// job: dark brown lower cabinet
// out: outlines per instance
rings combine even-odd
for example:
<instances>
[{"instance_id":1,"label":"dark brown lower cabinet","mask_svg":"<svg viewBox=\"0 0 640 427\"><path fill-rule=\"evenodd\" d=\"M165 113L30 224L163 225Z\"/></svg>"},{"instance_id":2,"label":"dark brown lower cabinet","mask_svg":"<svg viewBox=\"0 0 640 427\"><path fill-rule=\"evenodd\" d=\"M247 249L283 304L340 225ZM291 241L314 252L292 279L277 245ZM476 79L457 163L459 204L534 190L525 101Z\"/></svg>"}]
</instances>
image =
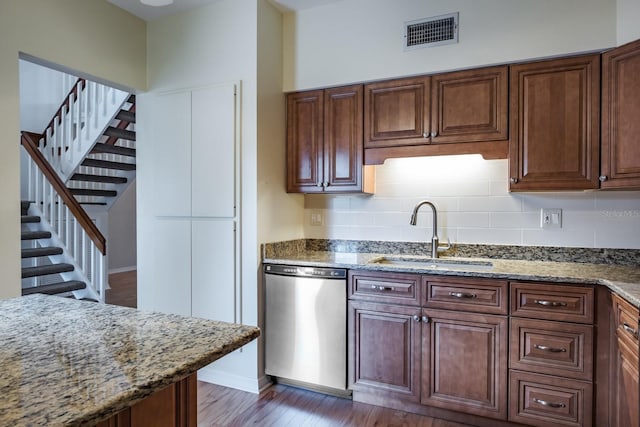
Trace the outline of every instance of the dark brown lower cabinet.
<instances>
[{"instance_id":1,"label":"dark brown lower cabinet","mask_svg":"<svg viewBox=\"0 0 640 427\"><path fill-rule=\"evenodd\" d=\"M143 400L97 424L98 427L197 427L197 374L194 373L188 377L156 392Z\"/></svg>"},{"instance_id":2,"label":"dark brown lower cabinet","mask_svg":"<svg viewBox=\"0 0 640 427\"><path fill-rule=\"evenodd\" d=\"M640 352L638 336L639 322L639 310L615 294L613 300L613 325L615 329L613 341L611 360L613 365L612 374L612 390L610 398L611 420L616 427L635 427L640 426L640 403L639 358Z\"/></svg>"},{"instance_id":3,"label":"dark brown lower cabinet","mask_svg":"<svg viewBox=\"0 0 640 427\"><path fill-rule=\"evenodd\" d=\"M420 336L420 308L414 307L353 301L349 301L349 364L352 368L350 375L350 387L354 390L363 390L369 393L399 398L406 401L419 402Z\"/></svg>"},{"instance_id":4,"label":"dark brown lower cabinet","mask_svg":"<svg viewBox=\"0 0 640 427\"><path fill-rule=\"evenodd\" d=\"M507 411L507 371L506 367L508 358L507 347L508 323L507 317L503 316L436 310L423 310L422 341L422 385L421 404L493 418L506 419Z\"/></svg>"}]
</instances>

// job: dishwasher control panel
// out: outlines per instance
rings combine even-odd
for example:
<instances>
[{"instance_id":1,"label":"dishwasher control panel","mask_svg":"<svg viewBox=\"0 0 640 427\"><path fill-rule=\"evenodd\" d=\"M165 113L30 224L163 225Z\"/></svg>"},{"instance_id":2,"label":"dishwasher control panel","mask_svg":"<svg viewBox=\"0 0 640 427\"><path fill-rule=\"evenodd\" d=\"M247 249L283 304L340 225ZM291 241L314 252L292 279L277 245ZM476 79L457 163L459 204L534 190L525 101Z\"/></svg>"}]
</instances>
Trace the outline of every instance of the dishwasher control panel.
<instances>
[{"instance_id":1,"label":"dishwasher control panel","mask_svg":"<svg viewBox=\"0 0 640 427\"><path fill-rule=\"evenodd\" d=\"M264 272L268 274L272 274L303 277L318 277L325 278L346 279L346 269L334 268L326 268L302 266L280 265L269 264L264 266Z\"/></svg>"}]
</instances>

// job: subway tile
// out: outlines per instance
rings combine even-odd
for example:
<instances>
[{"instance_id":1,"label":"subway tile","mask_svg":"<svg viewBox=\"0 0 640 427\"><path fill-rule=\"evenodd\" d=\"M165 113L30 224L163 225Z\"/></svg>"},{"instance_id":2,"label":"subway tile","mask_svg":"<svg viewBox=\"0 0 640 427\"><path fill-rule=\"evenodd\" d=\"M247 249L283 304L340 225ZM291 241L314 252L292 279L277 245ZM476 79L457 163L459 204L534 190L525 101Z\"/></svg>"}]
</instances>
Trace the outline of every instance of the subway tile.
<instances>
[{"instance_id":1,"label":"subway tile","mask_svg":"<svg viewBox=\"0 0 640 427\"><path fill-rule=\"evenodd\" d=\"M540 216L538 213L520 212L493 212L489 214L489 226L493 228L510 228L525 229L538 228L540 224Z\"/></svg>"},{"instance_id":2,"label":"subway tile","mask_svg":"<svg viewBox=\"0 0 640 427\"><path fill-rule=\"evenodd\" d=\"M441 220L439 220L443 227L453 227L457 228L461 227L466 228L488 228L490 224L490 219L489 221L490 214L486 212L450 212L445 215L443 215Z\"/></svg>"},{"instance_id":3,"label":"subway tile","mask_svg":"<svg viewBox=\"0 0 640 427\"><path fill-rule=\"evenodd\" d=\"M584 247L595 247L595 234L593 230L575 230L553 229L540 229L536 230L523 230L523 244L528 245L553 246Z\"/></svg>"},{"instance_id":4,"label":"subway tile","mask_svg":"<svg viewBox=\"0 0 640 427\"><path fill-rule=\"evenodd\" d=\"M486 197L464 197L460 199L460 211L475 212L520 212L522 209L522 203L518 198L510 195L506 196Z\"/></svg>"},{"instance_id":5,"label":"subway tile","mask_svg":"<svg viewBox=\"0 0 640 427\"><path fill-rule=\"evenodd\" d=\"M574 210L593 210L595 203L595 196L593 192L578 192L574 193L559 193L531 194L519 193L522 200L523 211L537 211L542 208L558 208Z\"/></svg>"},{"instance_id":6,"label":"subway tile","mask_svg":"<svg viewBox=\"0 0 640 427\"><path fill-rule=\"evenodd\" d=\"M460 228L458 231L458 243L483 244L508 244L517 245L522 243L522 232L518 230L498 229L484 228Z\"/></svg>"}]
</instances>

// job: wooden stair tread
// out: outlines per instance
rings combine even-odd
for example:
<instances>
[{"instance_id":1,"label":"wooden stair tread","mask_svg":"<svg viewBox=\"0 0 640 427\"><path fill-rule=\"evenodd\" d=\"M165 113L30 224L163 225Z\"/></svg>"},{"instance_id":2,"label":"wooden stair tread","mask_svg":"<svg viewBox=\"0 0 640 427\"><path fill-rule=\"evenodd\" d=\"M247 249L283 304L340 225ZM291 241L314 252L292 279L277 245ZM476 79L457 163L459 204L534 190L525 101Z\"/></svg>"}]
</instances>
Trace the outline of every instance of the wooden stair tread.
<instances>
[{"instance_id":1,"label":"wooden stair tread","mask_svg":"<svg viewBox=\"0 0 640 427\"><path fill-rule=\"evenodd\" d=\"M63 263L58 264L44 265L40 266L30 267L22 267L22 278L26 278L60 273L73 271L75 267L71 264Z\"/></svg>"},{"instance_id":2,"label":"wooden stair tread","mask_svg":"<svg viewBox=\"0 0 640 427\"><path fill-rule=\"evenodd\" d=\"M102 168L108 169L123 170L132 171L136 169L136 165L132 163L128 163L116 162L94 159L86 158L82 163L83 166Z\"/></svg>"},{"instance_id":3,"label":"wooden stair tread","mask_svg":"<svg viewBox=\"0 0 640 427\"><path fill-rule=\"evenodd\" d=\"M135 131L125 129L121 129L116 127L110 126L105 130L103 134L107 136L112 137L119 138L132 141L136 141L136 135Z\"/></svg>"},{"instance_id":4,"label":"wooden stair tread","mask_svg":"<svg viewBox=\"0 0 640 427\"><path fill-rule=\"evenodd\" d=\"M39 293L51 295L59 294L87 288L85 282L74 280L70 281L58 282L52 284L42 285L31 287L22 287L22 295L29 295Z\"/></svg>"},{"instance_id":5,"label":"wooden stair tread","mask_svg":"<svg viewBox=\"0 0 640 427\"><path fill-rule=\"evenodd\" d=\"M76 188L69 188L70 192L75 196L86 196L109 197L113 197L117 196L117 191L113 190L90 189Z\"/></svg>"},{"instance_id":6,"label":"wooden stair tread","mask_svg":"<svg viewBox=\"0 0 640 427\"><path fill-rule=\"evenodd\" d=\"M136 157L136 151L134 148L124 147L120 146L101 143L96 143L92 150L92 153L103 153L114 154L131 157Z\"/></svg>"},{"instance_id":7,"label":"wooden stair tread","mask_svg":"<svg viewBox=\"0 0 640 427\"><path fill-rule=\"evenodd\" d=\"M126 177L110 176L104 175L100 175L84 174L76 173L69 179L75 181L98 182L104 183L123 184L128 181Z\"/></svg>"},{"instance_id":8,"label":"wooden stair tread","mask_svg":"<svg viewBox=\"0 0 640 427\"><path fill-rule=\"evenodd\" d=\"M41 218L38 216L21 215L21 223L37 223L41 222Z\"/></svg>"},{"instance_id":9,"label":"wooden stair tread","mask_svg":"<svg viewBox=\"0 0 640 427\"><path fill-rule=\"evenodd\" d=\"M125 110L121 110L116 114L116 119L123 121L125 121L131 123L135 123L136 121L136 116L135 112L133 112Z\"/></svg>"},{"instance_id":10,"label":"wooden stair tread","mask_svg":"<svg viewBox=\"0 0 640 427\"><path fill-rule=\"evenodd\" d=\"M40 247L38 248L23 248L21 251L21 256L24 260L24 258L31 258L44 256L59 255L63 253L63 249L59 247Z\"/></svg>"},{"instance_id":11,"label":"wooden stair tread","mask_svg":"<svg viewBox=\"0 0 640 427\"><path fill-rule=\"evenodd\" d=\"M46 239L51 238L51 233L46 231L23 231L21 234L21 240L29 240Z\"/></svg>"}]
</instances>

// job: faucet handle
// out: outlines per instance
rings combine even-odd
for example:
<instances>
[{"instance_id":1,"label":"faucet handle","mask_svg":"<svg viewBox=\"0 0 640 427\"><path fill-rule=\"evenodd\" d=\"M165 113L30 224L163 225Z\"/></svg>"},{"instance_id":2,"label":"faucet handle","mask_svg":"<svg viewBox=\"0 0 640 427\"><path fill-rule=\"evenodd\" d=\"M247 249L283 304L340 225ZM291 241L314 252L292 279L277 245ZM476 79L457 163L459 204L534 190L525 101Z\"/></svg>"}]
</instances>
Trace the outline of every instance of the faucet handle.
<instances>
[{"instance_id":1,"label":"faucet handle","mask_svg":"<svg viewBox=\"0 0 640 427\"><path fill-rule=\"evenodd\" d=\"M445 245L440 245L439 243L437 250L442 252L447 250L451 249L451 244L450 239L451 238L447 237L447 244Z\"/></svg>"}]
</instances>

